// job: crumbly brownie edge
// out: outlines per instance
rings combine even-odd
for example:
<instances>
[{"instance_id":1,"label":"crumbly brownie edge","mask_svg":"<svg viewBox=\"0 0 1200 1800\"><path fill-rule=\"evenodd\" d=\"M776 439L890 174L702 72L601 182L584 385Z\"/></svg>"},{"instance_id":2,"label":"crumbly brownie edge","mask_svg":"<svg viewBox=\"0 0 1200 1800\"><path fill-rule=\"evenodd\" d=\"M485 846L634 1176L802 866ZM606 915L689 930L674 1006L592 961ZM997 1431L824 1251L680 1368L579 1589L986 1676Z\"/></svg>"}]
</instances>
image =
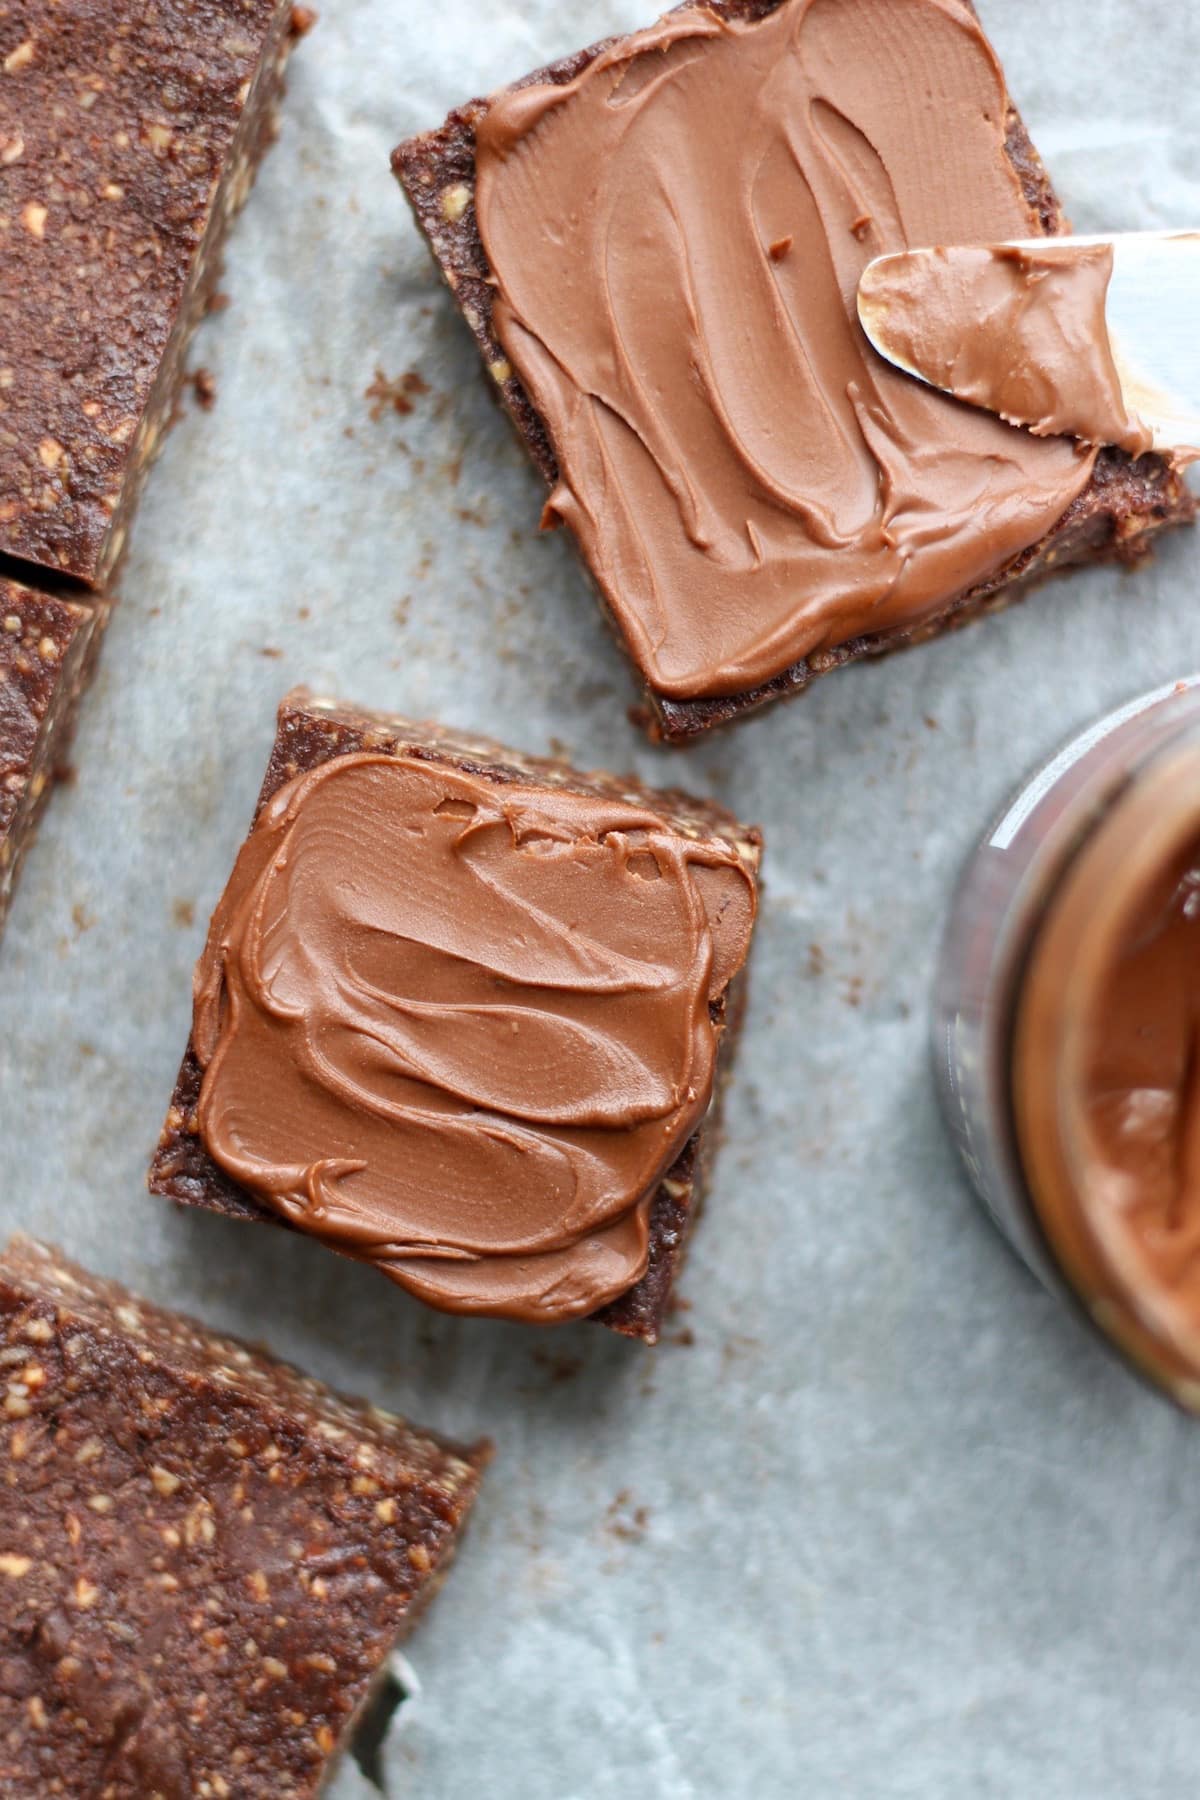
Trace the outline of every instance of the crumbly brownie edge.
<instances>
[{"instance_id":1,"label":"crumbly brownie edge","mask_svg":"<svg viewBox=\"0 0 1200 1800\"><path fill-rule=\"evenodd\" d=\"M261 1346L216 1330L194 1316L161 1306L110 1278L94 1275L52 1246L18 1232L0 1250L0 1278L10 1290L31 1291L42 1305L66 1310L92 1330L132 1341L186 1380L210 1380L258 1406L268 1404L305 1413L328 1428L319 1434L333 1444L367 1433L379 1448L410 1464L419 1463L427 1476L441 1479L451 1461L456 1483L466 1483L471 1470L481 1474L493 1452L487 1439L467 1447L362 1399L342 1394Z\"/></svg>"},{"instance_id":2,"label":"crumbly brownie edge","mask_svg":"<svg viewBox=\"0 0 1200 1800\"><path fill-rule=\"evenodd\" d=\"M757 880L762 854L761 832L743 825L723 807L673 790L652 790L634 779L600 772L581 774L554 759L523 755L479 737L458 735L435 725L414 726L394 716L348 708L298 691L286 697L280 709L278 730L255 815L278 788L297 774L335 757L366 748L399 751L458 766L501 783L519 780L569 787L574 791L650 805L687 836L715 835L732 844ZM708 1114L662 1179L651 1213L651 1261L643 1280L595 1317L612 1329L652 1344L657 1340L701 1201L719 1121L721 1093L728 1076L743 1014L744 972L716 1005L715 1016L723 1021L716 1086ZM196 1116L203 1074L189 1039L148 1179L151 1194L237 1218L278 1225L286 1223L233 1182L209 1156L198 1135Z\"/></svg>"},{"instance_id":3,"label":"crumbly brownie edge","mask_svg":"<svg viewBox=\"0 0 1200 1800\"><path fill-rule=\"evenodd\" d=\"M677 701L649 687L603 597L587 572L603 613L645 696L634 716L653 739L679 744L807 687L816 678L853 661L922 643L1020 599L1047 577L1084 564L1114 559L1132 565L1150 552L1152 539L1164 529L1192 522L1197 504L1172 462L1153 455L1134 463L1120 451L1103 451L1093 481L1046 536L986 581L953 598L939 614L917 625L858 638L800 661L757 689L719 698ZM430 250L478 346L494 390L548 487L557 481L557 464L546 428L506 357L492 327L494 292L474 210L476 125L490 103L481 97L453 111L441 126L398 145L391 163ZM1006 148L1032 214L1046 235L1070 229L1040 157L1015 107L1009 110ZM510 84L518 88L540 82L569 83L618 38L610 38ZM783 0L710 0L711 9L732 18L761 18Z\"/></svg>"},{"instance_id":4,"label":"crumbly brownie edge","mask_svg":"<svg viewBox=\"0 0 1200 1800\"><path fill-rule=\"evenodd\" d=\"M725 996L723 1032L712 1101L703 1121L661 1183L653 1205L650 1222L650 1262L640 1282L592 1317L596 1322L653 1346L657 1343L672 1305L693 1235L707 1200L716 1155L722 1140L724 1106L745 1015L749 977L745 969L735 979Z\"/></svg>"},{"instance_id":5,"label":"crumbly brownie edge","mask_svg":"<svg viewBox=\"0 0 1200 1800\"><path fill-rule=\"evenodd\" d=\"M176 412L190 339L208 310L221 273L221 256L228 228L250 193L259 163L276 136L287 61L293 44L312 26L314 14L289 3L278 8L214 200L209 228L199 249L134 442L122 495L92 578L95 592L65 581L61 569L0 555L0 610L5 588L24 593L37 605L77 612L82 626L64 652L16 814L0 832L0 935L4 928L21 868L73 739L82 697L94 675L112 604L106 592L121 564L132 519L148 474Z\"/></svg>"},{"instance_id":6,"label":"crumbly brownie edge","mask_svg":"<svg viewBox=\"0 0 1200 1800\"><path fill-rule=\"evenodd\" d=\"M87 603L50 597L0 578L0 680L8 679L21 687L24 708L37 721L33 742L0 743L0 765L8 790L0 809L0 930L2 934L23 860L31 845L56 780L63 767L76 726L80 700L93 672L109 610L102 598ZM5 651L14 643L25 665L21 670L6 666ZM8 628L13 620L19 622L16 632Z\"/></svg>"},{"instance_id":7,"label":"crumbly brownie edge","mask_svg":"<svg viewBox=\"0 0 1200 1800\"><path fill-rule=\"evenodd\" d=\"M75 491L76 509L70 521L25 505L5 529L4 555L43 572L34 585L67 579L101 591L109 587L123 554L144 480L175 414L189 339L209 306L220 272L220 257L229 223L247 197L258 163L275 134L284 68L292 41L306 29L312 18L286 0L274 0L268 21L253 26L257 52L246 60L247 91L204 209L195 219L200 233L189 263L178 257L179 290L173 302L165 293L156 299L155 318L167 335L140 405L131 395L130 418L137 421L122 464L113 470L110 492L103 498L94 484ZM72 147L70 120L62 128L61 154L68 157ZM97 250L100 283L104 283L106 251ZM63 436L69 467L73 448L69 435ZM50 134L50 151L56 148L56 127ZM134 368L134 351L129 351L128 366ZM31 23L38 9L29 8ZM29 67L38 68L36 53ZM125 351L118 358L126 366Z\"/></svg>"},{"instance_id":8,"label":"crumbly brownie edge","mask_svg":"<svg viewBox=\"0 0 1200 1800\"><path fill-rule=\"evenodd\" d=\"M230 227L248 199L260 163L278 134L279 108L284 95L286 67L294 43L309 28L301 10L282 0L268 36L213 199L204 238L198 249L134 439L119 502L88 583L100 588L111 584L120 565L146 480L175 418L186 374L186 357L192 337L209 310L221 276L223 252Z\"/></svg>"},{"instance_id":9,"label":"crumbly brownie edge","mask_svg":"<svg viewBox=\"0 0 1200 1800\"><path fill-rule=\"evenodd\" d=\"M215 1759L198 1792L302 1800L323 1789L375 1691L390 1649L410 1632L448 1573L492 1452L488 1442L462 1446L327 1388L265 1352L215 1334L73 1264L46 1246L17 1237L0 1256L0 1336L8 1345L0 1425L0 1500L10 1679L0 1703L29 1723L0 1753L0 1771L14 1795L83 1792L99 1759L112 1778L150 1773L127 1744L147 1731L170 1751L172 1707L224 1696L208 1730L186 1732L188 1755ZM120 1698L123 1653L139 1674L130 1617L148 1618L145 1589L161 1579L167 1616L181 1587L126 1556L122 1523L143 1539L158 1529L187 1574L212 1568L223 1627L197 1642L196 1670L186 1654L168 1664L125 1721L104 1702L107 1683ZM300 1506L312 1512L317 1540L332 1527L333 1581L301 1581L283 1617L272 1618L279 1532L304 1536ZM229 1513L223 1476L244 1473L265 1509ZM230 1659L210 1640L239 1630L260 1641ZM90 1680L87 1646L98 1632L106 1641L105 1678ZM274 1738L261 1729L290 1684L290 1705ZM257 1529L270 1577L249 1573ZM55 1662L71 1649L72 1615L86 1635L78 1656ZM41 1560L61 1537L64 1506L70 1551ZM53 1604L63 1581L75 1589L67 1614ZM312 1574L326 1574L309 1537L304 1556ZM45 1478L65 1464L66 1485ZM23 1670L37 1683L27 1704Z\"/></svg>"}]
</instances>

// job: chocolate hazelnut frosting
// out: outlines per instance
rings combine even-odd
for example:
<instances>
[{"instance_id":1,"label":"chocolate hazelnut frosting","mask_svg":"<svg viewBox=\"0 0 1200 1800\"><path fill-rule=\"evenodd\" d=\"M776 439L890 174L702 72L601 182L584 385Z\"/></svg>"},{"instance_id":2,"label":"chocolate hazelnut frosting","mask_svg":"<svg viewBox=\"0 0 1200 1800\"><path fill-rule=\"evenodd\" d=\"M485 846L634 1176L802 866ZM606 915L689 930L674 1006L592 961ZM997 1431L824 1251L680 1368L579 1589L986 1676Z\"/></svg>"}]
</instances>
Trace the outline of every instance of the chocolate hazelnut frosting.
<instances>
[{"instance_id":1,"label":"chocolate hazelnut frosting","mask_svg":"<svg viewBox=\"0 0 1200 1800\"><path fill-rule=\"evenodd\" d=\"M1059 1268L1099 1325L1147 1372L1195 1411L1200 1405L1200 743L1193 735L1173 744L1124 782L1077 846L1044 909L1015 996L1011 1066L1015 1141L1036 1218Z\"/></svg>"},{"instance_id":2,"label":"chocolate hazelnut frosting","mask_svg":"<svg viewBox=\"0 0 1200 1800\"><path fill-rule=\"evenodd\" d=\"M403 1286L441 1308L550 1323L592 1312L635 1284L647 1266L649 1210L658 1184L703 1116L711 1099L723 994L746 956L756 903L754 881L729 843L683 834L643 805L508 782L413 757L362 753L339 757L287 783L263 808L216 912L195 982L194 1046L204 1071L197 1123L207 1151L232 1178L294 1225L380 1267Z\"/></svg>"},{"instance_id":3,"label":"chocolate hazelnut frosting","mask_svg":"<svg viewBox=\"0 0 1200 1800\"><path fill-rule=\"evenodd\" d=\"M1096 1006L1096 1041L1088 1074L1089 1114L1107 1168L1124 1169L1152 1202L1163 1223L1180 1223L1200 1194L1200 845L1192 844L1179 867L1172 867L1155 885L1117 952Z\"/></svg>"},{"instance_id":4,"label":"chocolate hazelnut frosting","mask_svg":"<svg viewBox=\"0 0 1200 1800\"><path fill-rule=\"evenodd\" d=\"M1152 448L1152 434L1127 405L1108 330L1106 303L1114 266L1112 245L1064 242L1032 247L1020 245L969 246L918 257L886 258L868 271L860 287L861 300L879 324L887 349L922 377L1041 436L1068 435L1094 445L1117 445L1137 457Z\"/></svg>"},{"instance_id":5,"label":"chocolate hazelnut frosting","mask_svg":"<svg viewBox=\"0 0 1200 1800\"><path fill-rule=\"evenodd\" d=\"M1177 1327L1182 1317L1195 1354L1200 1358L1200 842L1192 842L1154 881L1116 949L1090 1013L1091 1048L1083 1070L1081 1142L1087 1147L1091 1180L1082 1202L1094 1229L1118 1265L1133 1273L1147 1311L1161 1313Z\"/></svg>"},{"instance_id":6,"label":"chocolate hazelnut frosting","mask_svg":"<svg viewBox=\"0 0 1200 1800\"><path fill-rule=\"evenodd\" d=\"M602 51L571 80L519 86L493 97L477 125L476 217L496 290L495 330L548 432L560 472L549 509L571 527L638 664L655 690L680 700L748 691L815 652L926 620L1001 570L1051 529L1089 480L1095 458L1067 440L1039 440L928 389L892 368L869 347L855 313L858 278L873 257L919 244L1000 242L1042 230L1005 148L1011 108L997 60L970 9L958 0L787 0L757 21L691 6Z\"/></svg>"}]
</instances>

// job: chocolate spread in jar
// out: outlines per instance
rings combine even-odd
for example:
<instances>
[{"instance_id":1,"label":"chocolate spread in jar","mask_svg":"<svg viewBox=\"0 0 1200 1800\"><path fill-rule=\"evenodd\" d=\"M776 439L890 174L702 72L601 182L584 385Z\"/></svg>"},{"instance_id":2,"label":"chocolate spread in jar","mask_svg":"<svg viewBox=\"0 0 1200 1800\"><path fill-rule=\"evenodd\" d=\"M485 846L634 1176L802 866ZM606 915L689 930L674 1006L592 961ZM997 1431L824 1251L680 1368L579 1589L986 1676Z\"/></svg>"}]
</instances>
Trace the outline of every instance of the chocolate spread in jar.
<instances>
[{"instance_id":1,"label":"chocolate spread in jar","mask_svg":"<svg viewBox=\"0 0 1200 1800\"><path fill-rule=\"evenodd\" d=\"M404 1287L441 1308L549 1323L591 1313L632 1286L645 1271L654 1193L710 1105L720 1024L715 1007L745 958L755 909L755 886L734 849L721 839L685 836L644 806L551 788L495 783L465 769L408 757L364 753L341 756L291 780L263 808L217 909L196 978L194 1044L204 1072L197 1122L207 1152L234 1180L298 1228L379 1267Z\"/></svg>"},{"instance_id":2,"label":"chocolate spread in jar","mask_svg":"<svg viewBox=\"0 0 1200 1800\"><path fill-rule=\"evenodd\" d=\"M497 293L493 324L549 435L561 475L549 507L570 526L650 686L678 700L746 692L814 653L932 618L973 584L992 577L1052 528L1089 481L1095 457L1068 439L1036 439L915 383L873 352L856 318L857 282L873 257L916 245L1028 238L1040 228L1006 148L1011 108L996 56L962 0L786 0L763 19L730 19L697 5L616 43L566 83L536 82L496 95L477 124L476 217Z\"/></svg>"},{"instance_id":3,"label":"chocolate spread in jar","mask_svg":"<svg viewBox=\"0 0 1200 1800\"><path fill-rule=\"evenodd\" d=\"M1132 785L1082 849L1050 907L1023 980L1013 1042L1013 1098L1017 1138L1035 1212L1059 1265L1099 1325L1151 1375L1192 1407L1200 1402L1200 753L1192 749Z\"/></svg>"}]
</instances>

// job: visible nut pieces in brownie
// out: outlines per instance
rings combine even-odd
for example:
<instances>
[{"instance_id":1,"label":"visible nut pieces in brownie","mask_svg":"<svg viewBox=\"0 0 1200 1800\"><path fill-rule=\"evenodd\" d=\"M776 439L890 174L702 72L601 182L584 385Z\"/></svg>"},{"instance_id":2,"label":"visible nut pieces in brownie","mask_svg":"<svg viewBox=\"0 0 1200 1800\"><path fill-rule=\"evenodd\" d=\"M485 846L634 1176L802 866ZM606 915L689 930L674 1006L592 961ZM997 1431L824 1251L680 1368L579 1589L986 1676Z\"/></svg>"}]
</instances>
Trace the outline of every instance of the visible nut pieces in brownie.
<instances>
[{"instance_id":1,"label":"visible nut pieces in brownie","mask_svg":"<svg viewBox=\"0 0 1200 1800\"><path fill-rule=\"evenodd\" d=\"M10 1800L151 1799L304 1800L315 1794L394 1642L409 1628L447 1569L489 1455L487 1445L459 1449L363 1403L344 1400L285 1365L92 1277L43 1246L17 1239L0 1259L0 1790Z\"/></svg>"},{"instance_id":2,"label":"visible nut pieces in brownie","mask_svg":"<svg viewBox=\"0 0 1200 1800\"><path fill-rule=\"evenodd\" d=\"M70 738L78 698L102 621L102 608L45 596L14 582L0 579L0 927L3 923L16 874Z\"/></svg>"},{"instance_id":3,"label":"visible nut pieces in brownie","mask_svg":"<svg viewBox=\"0 0 1200 1800\"><path fill-rule=\"evenodd\" d=\"M69 0L18 0L0 10L0 305L5 323L0 354L0 550L98 586L104 583L121 552L136 490L169 419L186 343L215 275L224 227L245 196L269 133L292 28L292 7L277 0Z\"/></svg>"},{"instance_id":4,"label":"visible nut pieces in brownie","mask_svg":"<svg viewBox=\"0 0 1200 1800\"><path fill-rule=\"evenodd\" d=\"M699 1195L698 1137L709 1132L751 927L760 838L718 807L447 733L294 695L285 702L257 821L214 922L198 976L193 1036L150 1178L154 1191L197 1205L282 1220L378 1266L415 1294L446 1309L555 1322L617 1303L604 1322L652 1341L657 1334ZM265 899L284 927L271 933L272 986L299 977L290 1012L341 1067L335 1079L312 1081L310 1059L267 1026L257 975L232 1005L225 996L259 955L246 939L263 876L286 865L307 871L300 888ZM353 916L328 920L333 892L357 894ZM327 846L340 880L320 874Z\"/></svg>"},{"instance_id":5,"label":"visible nut pieces in brownie","mask_svg":"<svg viewBox=\"0 0 1200 1800\"><path fill-rule=\"evenodd\" d=\"M1105 455L1105 495L1096 493L1100 464L1062 439L1040 441L959 409L892 371L864 345L851 309L860 266L914 232L925 241L972 241L1061 228L1057 204L966 0L839 0L838 5L718 3L682 8L648 31L594 48L452 115L441 129L398 148L393 163L507 407L551 489L550 512L571 525L610 619L643 678L659 735L686 737L790 690L854 657L918 640L1071 561L1128 553L1129 539L1190 518L1193 504L1170 464ZM915 68L939 67L935 84Z\"/></svg>"}]
</instances>

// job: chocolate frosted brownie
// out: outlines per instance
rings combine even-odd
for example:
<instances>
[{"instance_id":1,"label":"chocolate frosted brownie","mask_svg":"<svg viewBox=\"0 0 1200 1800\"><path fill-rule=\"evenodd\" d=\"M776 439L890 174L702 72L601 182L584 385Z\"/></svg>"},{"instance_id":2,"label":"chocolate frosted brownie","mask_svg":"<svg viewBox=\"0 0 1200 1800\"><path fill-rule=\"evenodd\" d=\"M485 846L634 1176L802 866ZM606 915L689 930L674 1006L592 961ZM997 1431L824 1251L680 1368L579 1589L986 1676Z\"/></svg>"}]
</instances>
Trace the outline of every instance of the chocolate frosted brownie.
<instances>
[{"instance_id":1,"label":"chocolate frosted brownie","mask_svg":"<svg viewBox=\"0 0 1200 1800\"><path fill-rule=\"evenodd\" d=\"M70 741L80 692L85 684L99 640L104 616L103 603L88 604L52 598L0 577L0 931L4 922L20 865Z\"/></svg>"},{"instance_id":2,"label":"chocolate frosted brownie","mask_svg":"<svg viewBox=\"0 0 1200 1800\"><path fill-rule=\"evenodd\" d=\"M294 21L289 0L68 0L18 0L0 9L0 505L0 552L103 588L120 555L141 484L170 416L182 375L186 345L214 289L225 230L249 191L257 163L271 138Z\"/></svg>"},{"instance_id":3,"label":"chocolate frosted brownie","mask_svg":"<svg viewBox=\"0 0 1200 1800\"><path fill-rule=\"evenodd\" d=\"M1026 434L923 387L877 358L858 326L854 295L867 261L912 243L978 242L1059 232L1065 221L967 0L716 0L682 7L646 31L596 46L457 111L438 129L399 146L392 163L506 407L550 490L545 520L570 526L608 614L643 683L654 733L682 740L791 691L851 659L919 641L1017 597L1035 581L1072 563L1141 557L1155 531L1191 519L1194 505L1171 462Z\"/></svg>"},{"instance_id":4,"label":"chocolate frosted brownie","mask_svg":"<svg viewBox=\"0 0 1200 1800\"><path fill-rule=\"evenodd\" d=\"M489 1455L488 1445L460 1449L364 1403L343 1399L293 1369L90 1275L43 1246L18 1238L0 1259L0 1788L8 1800L225 1796L229 1800L302 1800L317 1793L383 1670L396 1639L408 1631L446 1574Z\"/></svg>"},{"instance_id":5,"label":"chocolate frosted brownie","mask_svg":"<svg viewBox=\"0 0 1200 1800\"><path fill-rule=\"evenodd\" d=\"M761 838L714 804L596 773L295 692L285 700L255 822L215 916L196 976L193 1031L149 1181L154 1193L237 1216L285 1222L379 1268L412 1293L445 1310L551 1323L591 1314L628 1336L656 1341L702 1192L756 906Z\"/></svg>"}]
</instances>

